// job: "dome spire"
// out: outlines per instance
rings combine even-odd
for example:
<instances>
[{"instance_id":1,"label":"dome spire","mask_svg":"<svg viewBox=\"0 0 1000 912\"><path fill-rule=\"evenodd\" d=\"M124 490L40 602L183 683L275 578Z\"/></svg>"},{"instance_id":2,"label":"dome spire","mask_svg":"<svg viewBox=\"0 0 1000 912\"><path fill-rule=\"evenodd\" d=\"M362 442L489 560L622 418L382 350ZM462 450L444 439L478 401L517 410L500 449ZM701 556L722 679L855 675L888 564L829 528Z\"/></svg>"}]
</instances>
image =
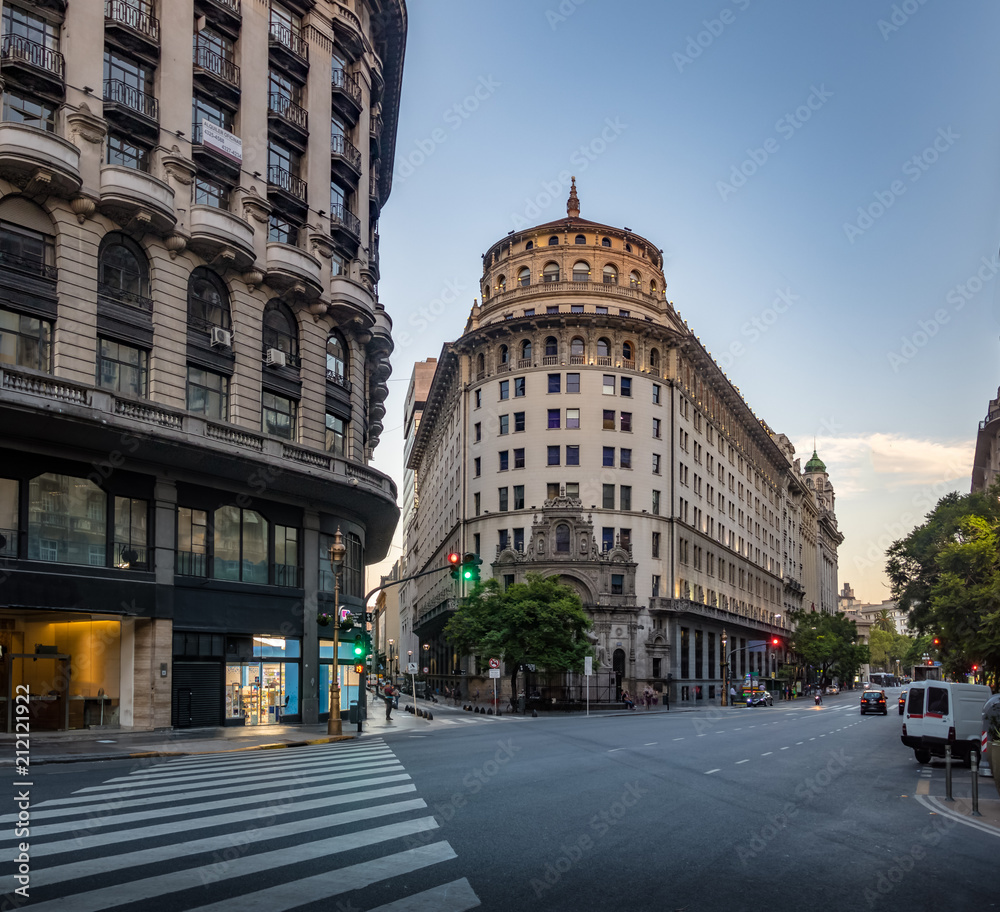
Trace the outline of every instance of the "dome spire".
<instances>
[{"instance_id":1,"label":"dome spire","mask_svg":"<svg viewBox=\"0 0 1000 912\"><path fill-rule=\"evenodd\" d=\"M575 176L571 176L571 187L569 197L567 201L567 215L571 218L578 218L580 215L580 206L575 185Z\"/></svg>"}]
</instances>

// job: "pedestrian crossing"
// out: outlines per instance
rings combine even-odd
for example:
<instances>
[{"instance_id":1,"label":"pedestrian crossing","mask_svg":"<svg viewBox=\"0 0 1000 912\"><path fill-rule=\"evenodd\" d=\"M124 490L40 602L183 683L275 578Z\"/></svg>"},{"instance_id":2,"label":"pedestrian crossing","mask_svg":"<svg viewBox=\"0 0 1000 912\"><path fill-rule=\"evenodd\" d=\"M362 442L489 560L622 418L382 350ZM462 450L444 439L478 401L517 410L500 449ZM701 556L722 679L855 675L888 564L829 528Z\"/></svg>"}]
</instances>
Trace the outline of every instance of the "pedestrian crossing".
<instances>
[{"instance_id":1,"label":"pedestrian crossing","mask_svg":"<svg viewBox=\"0 0 1000 912\"><path fill-rule=\"evenodd\" d=\"M200 912L283 912L323 901L323 908L376 912L415 910L458 912L481 905L467 878L447 879L457 856L393 751L380 738L360 743L338 743L283 750L182 758L117 776L64 798L32 804L30 842L30 907L37 912L60 909L75 912L193 910ZM16 855L15 814L0 816L0 854Z\"/></svg>"}]
</instances>

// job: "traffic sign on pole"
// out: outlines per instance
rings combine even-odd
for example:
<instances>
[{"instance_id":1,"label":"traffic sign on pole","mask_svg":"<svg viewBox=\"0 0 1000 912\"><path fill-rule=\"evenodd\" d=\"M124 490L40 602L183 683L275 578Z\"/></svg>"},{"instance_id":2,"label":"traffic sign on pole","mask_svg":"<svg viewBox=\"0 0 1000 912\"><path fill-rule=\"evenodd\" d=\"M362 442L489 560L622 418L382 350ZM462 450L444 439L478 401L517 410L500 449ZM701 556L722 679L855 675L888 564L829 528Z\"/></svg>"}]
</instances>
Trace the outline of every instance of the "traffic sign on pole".
<instances>
[{"instance_id":1,"label":"traffic sign on pole","mask_svg":"<svg viewBox=\"0 0 1000 912\"><path fill-rule=\"evenodd\" d=\"M500 666L500 660L496 658L489 658L489 667L492 669L498 669Z\"/></svg>"},{"instance_id":2,"label":"traffic sign on pole","mask_svg":"<svg viewBox=\"0 0 1000 912\"><path fill-rule=\"evenodd\" d=\"M489 668L489 677L499 679L501 675L500 674L500 668Z\"/></svg>"}]
</instances>

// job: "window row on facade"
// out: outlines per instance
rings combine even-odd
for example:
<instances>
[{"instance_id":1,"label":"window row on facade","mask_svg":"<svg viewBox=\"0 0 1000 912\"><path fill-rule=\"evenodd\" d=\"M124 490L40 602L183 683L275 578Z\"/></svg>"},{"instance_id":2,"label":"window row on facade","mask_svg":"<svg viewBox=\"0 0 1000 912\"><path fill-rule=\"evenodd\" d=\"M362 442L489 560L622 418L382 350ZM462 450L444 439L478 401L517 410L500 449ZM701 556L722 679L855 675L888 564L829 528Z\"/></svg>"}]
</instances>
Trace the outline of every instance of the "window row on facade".
<instances>
[{"instance_id":1,"label":"window row on facade","mask_svg":"<svg viewBox=\"0 0 1000 912\"><path fill-rule=\"evenodd\" d=\"M497 372L534 366L533 357L535 346L531 339L523 339L513 350L506 344L501 344L495 351ZM600 366L614 366L615 347L609 338L601 336L597 339L593 348L595 360L590 361ZM565 360L566 350L553 335L544 339L542 365L557 364ZM583 337L575 335L568 343L569 364L587 364L587 344ZM630 369L636 369L637 345L634 341L625 340L617 348L620 366ZM660 368L660 354L658 348L651 348L647 356L649 369L656 374ZM476 372L479 379L483 378L487 369L485 353L481 352L476 356Z\"/></svg>"},{"instance_id":2,"label":"window row on facade","mask_svg":"<svg viewBox=\"0 0 1000 912\"><path fill-rule=\"evenodd\" d=\"M601 505L591 505L591 509L632 511L633 506L632 485L618 485L618 507L615 506L615 484L603 484ZM525 509L525 484L497 487L496 511L500 513ZM560 492L564 492L567 497L579 497L580 486L578 482L547 482L546 487L547 499L552 500L560 496ZM650 515L660 515L662 498L660 490L652 490L649 511ZM473 492L473 512L476 517L483 514L482 492ZM642 512L647 512L643 507Z\"/></svg>"},{"instance_id":3,"label":"window row on facade","mask_svg":"<svg viewBox=\"0 0 1000 912\"><path fill-rule=\"evenodd\" d=\"M542 266L541 271L533 278L542 284L562 281L563 277L560 264L554 261L549 261ZM583 259L572 264L571 280L576 283L588 283L597 279L592 276L591 264ZM609 263L604 265L601 274L601 283L607 285L619 285L619 271L617 266ZM533 276L530 267L525 266L518 270L515 277L516 287L525 287L531 285ZM646 290L641 274L633 269L628 276L628 287L640 291ZM496 277L493 292L502 293L507 290L508 280L506 274L501 273ZM655 296L658 291L656 280L652 279L647 286L649 294Z\"/></svg>"},{"instance_id":4,"label":"window row on facade","mask_svg":"<svg viewBox=\"0 0 1000 912\"><path fill-rule=\"evenodd\" d=\"M155 565L151 498L109 493L90 478L48 472L24 480L0 477L0 556L59 564L111 568L127 571L154 571ZM302 588L302 527L268 518L266 507L258 511L228 504L211 509L177 505L175 517L174 571L177 576ZM349 531L344 537L347 549L342 577L344 595L363 596L363 552L360 538ZM333 536L321 536L319 591L333 591L332 573L328 568L328 555Z\"/></svg>"}]
</instances>

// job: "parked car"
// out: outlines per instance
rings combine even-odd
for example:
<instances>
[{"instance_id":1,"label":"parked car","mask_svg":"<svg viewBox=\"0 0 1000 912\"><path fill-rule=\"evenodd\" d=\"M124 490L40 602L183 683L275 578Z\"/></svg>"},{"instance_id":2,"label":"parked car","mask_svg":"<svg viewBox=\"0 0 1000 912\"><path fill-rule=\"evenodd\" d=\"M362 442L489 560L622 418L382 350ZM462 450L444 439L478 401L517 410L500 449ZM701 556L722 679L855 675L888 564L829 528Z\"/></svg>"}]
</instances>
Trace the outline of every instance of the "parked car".
<instances>
[{"instance_id":1,"label":"parked car","mask_svg":"<svg viewBox=\"0 0 1000 912\"><path fill-rule=\"evenodd\" d=\"M860 714L864 715L869 712L874 712L886 715L888 711L885 694L881 691L873 690L867 690L862 694L860 704Z\"/></svg>"},{"instance_id":2,"label":"parked car","mask_svg":"<svg viewBox=\"0 0 1000 912\"><path fill-rule=\"evenodd\" d=\"M907 691L903 690L900 694L898 701L899 714L903 716L905 707Z\"/></svg>"},{"instance_id":3,"label":"parked car","mask_svg":"<svg viewBox=\"0 0 1000 912\"><path fill-rule=\"evenodd\" d=\"M928 681L913 684L908 691L901 736L902 744L913 749L916 760L920 763L928 763L932 756L944 757L946 745L951 744L952 756L961 759L966 766L971 766L972 753L979 754L982 725L982 715L985 704L992 696L992 690L985 685L963 684L952 682Z\"/></svg>"}]
</instances>

